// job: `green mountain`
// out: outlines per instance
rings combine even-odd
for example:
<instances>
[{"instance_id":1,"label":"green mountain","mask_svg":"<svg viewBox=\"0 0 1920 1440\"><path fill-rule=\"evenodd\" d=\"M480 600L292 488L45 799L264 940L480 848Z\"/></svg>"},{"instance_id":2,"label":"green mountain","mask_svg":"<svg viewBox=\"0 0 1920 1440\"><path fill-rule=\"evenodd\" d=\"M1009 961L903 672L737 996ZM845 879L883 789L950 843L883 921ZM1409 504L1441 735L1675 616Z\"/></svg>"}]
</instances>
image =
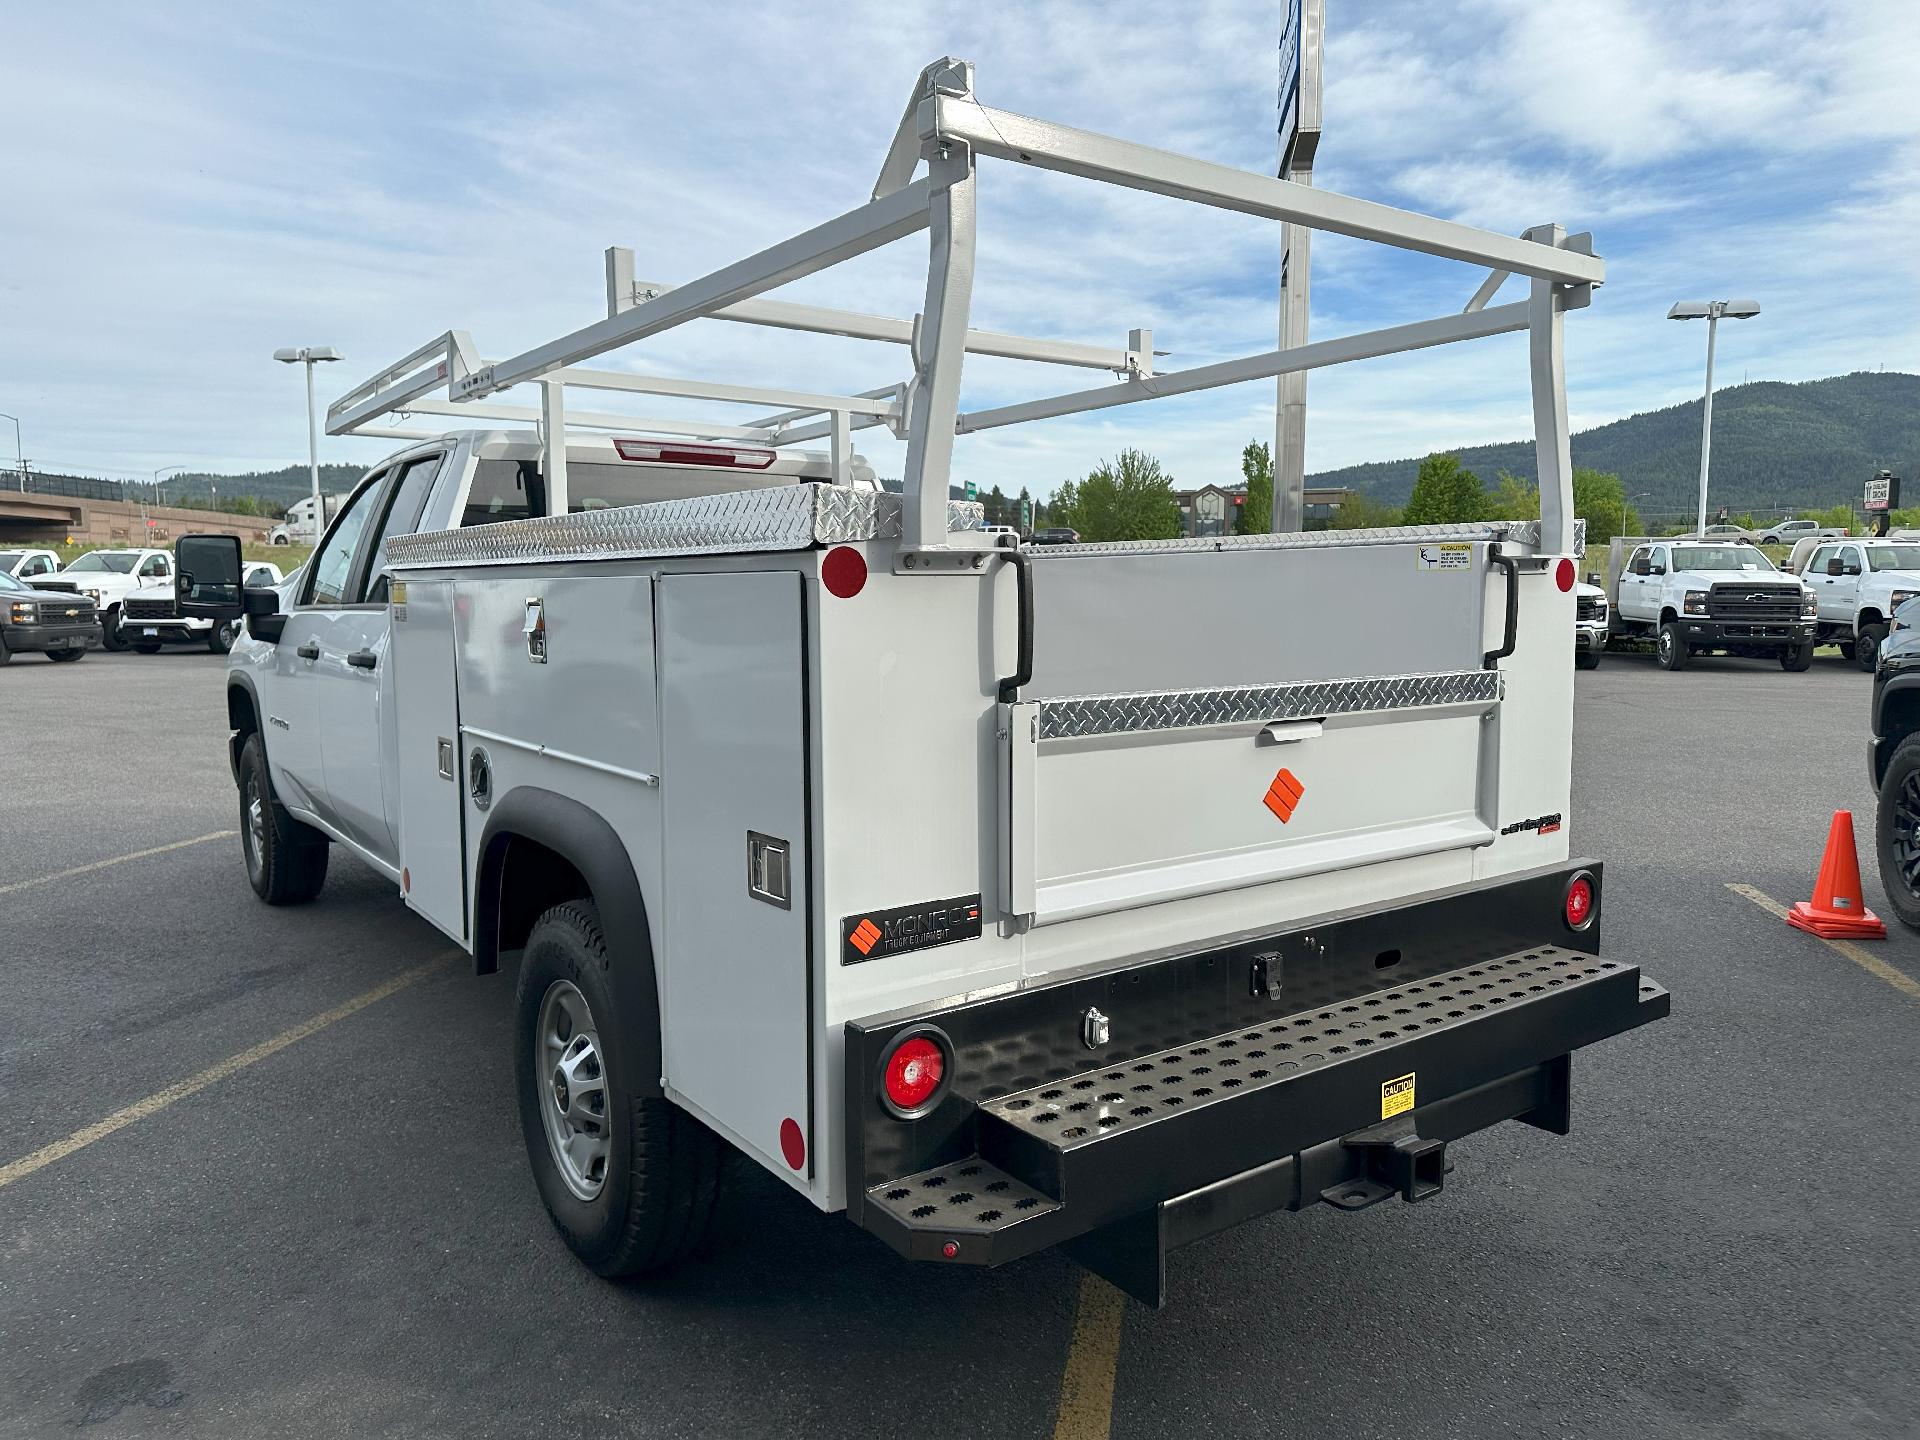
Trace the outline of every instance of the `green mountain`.
<instances>
[{"instance_id":1,"label":"green mountain","mask_svg":"<svg viewBox=\"0 0 1920 1440\"><path fill-rule=\"evenodd\" d=\"M1709 496L1715 509L1724 504L1733 513L1822 508L1860 499L1863 483L1881 468L1890 469L1906 482L1905 503L1920 501L1920 375L1860 372L1805 383L1757 382L1715 390ZM1573 463L1618 474L1644 516L1692 514L1697 493L1702 402L1695 401L1628 417L1572 436ZM1351 466L1310 476L1308 484L1358 489L1397 506L1408 499L1420 458ZM1463 448L1454 453L1490 487L1501 468L1532 481L1537 468L1531 440Z\"/></svg>"},{"instance_id":2,"label":"green mountain","mask_svg":"<svg viewBox=\"0 0 1920 1440\"><path fill-rule=\"evenodd\" d=\"M162 495L167 503L187 503L204 508L213 497L213 487L218 486L218 497L224 501L248 495L277 510L311 494L310 471L304 463L271 471L228 474L185 472L163 477L156 496L143 482L131 482L125 487L128 498L158 500ZM319 466L322 491L329 494L348 491L370 467L331 464Z\"/></svg>"}]
</instances>

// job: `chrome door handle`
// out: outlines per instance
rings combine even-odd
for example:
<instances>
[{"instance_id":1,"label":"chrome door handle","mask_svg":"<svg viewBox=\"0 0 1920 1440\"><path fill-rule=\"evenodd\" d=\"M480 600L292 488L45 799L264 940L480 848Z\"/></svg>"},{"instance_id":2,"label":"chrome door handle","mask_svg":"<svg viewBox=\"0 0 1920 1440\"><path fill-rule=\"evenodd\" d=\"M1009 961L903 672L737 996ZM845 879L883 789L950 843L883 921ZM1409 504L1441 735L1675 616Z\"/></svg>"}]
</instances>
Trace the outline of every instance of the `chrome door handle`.
<instances>
[{"instance_id":1,"label":"chrome door handle","mask_svg":"<svg viewBox=\"0 0 1920 1440\"><path fill-rule=\"evenodd\" d=\"M317 660L319 653L319 648L316 642L309 642L296 648L296 654L301 658L309 660Z\"/></svg>"},{"instance_id":2,"label":"chrome door handle","mask_svg":"<svg viewBox=\"0 0 1920 1440\"><path fill-rule=\"evenodd\" d=\"M349 654L346 658L348 665L372 671L377 665L377 656L373 651L364 649Z\"/></svg>"}]
</instances>

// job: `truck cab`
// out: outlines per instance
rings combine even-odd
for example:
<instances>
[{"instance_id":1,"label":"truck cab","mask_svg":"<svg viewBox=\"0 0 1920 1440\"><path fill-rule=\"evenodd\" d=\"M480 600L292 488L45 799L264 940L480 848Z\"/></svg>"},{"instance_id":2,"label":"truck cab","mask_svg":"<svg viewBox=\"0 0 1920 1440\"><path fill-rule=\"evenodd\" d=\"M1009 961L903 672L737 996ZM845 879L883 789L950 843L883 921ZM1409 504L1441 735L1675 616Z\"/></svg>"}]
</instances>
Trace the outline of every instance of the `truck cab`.
<instances>
[{"instance_id":1,"label":"truck cab","mask_svg":"<svg viewBox=\"0 0 1920 1440\"><path fill-rule=\"evenodd\" d=\"M1760 550L1745 542L1701 542L1682 537L1639 541L1614 577L1615 632L1652 638L1663 669L1682 670L1692 655L1714 653L1778 659L1783 669L1802 672L1811 664L1815 620L1813 591L1797 578L1780 573Z\"/></svg>"},{"instance_id":2,"label":"truck cab","mask_svg":"<svg viewBox=\"0 0 1920 1440\"><path fill-rule=\"evenodd\" d=\"M1920 592L1920 543L1887 539L1851 538L1820 543L1808 557L1801 577L1814 594L1817 611L1816 642L1836 644L1844 656L1869 673L1875 669L1880 648L1886 640L1893 615L1900 605Z\"/></svg>"}]
</instances>

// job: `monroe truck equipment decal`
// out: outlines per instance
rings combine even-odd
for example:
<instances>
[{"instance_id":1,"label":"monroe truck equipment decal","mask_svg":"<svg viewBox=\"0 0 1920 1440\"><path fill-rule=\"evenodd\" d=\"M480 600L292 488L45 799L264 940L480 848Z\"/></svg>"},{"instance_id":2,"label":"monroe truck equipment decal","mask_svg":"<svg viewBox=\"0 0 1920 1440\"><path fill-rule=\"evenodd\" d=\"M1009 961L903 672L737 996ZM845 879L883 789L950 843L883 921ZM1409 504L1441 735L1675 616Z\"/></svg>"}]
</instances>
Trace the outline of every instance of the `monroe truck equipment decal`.
<instances>
[{"instance_id":1,"label":"monroe truck equipment decal","mask_svg":"<svg viewBox=\"0 0 1920 1440\"><path fill-rule=\"evenodd\" d=\"M1560 812L1530 818L1515 822L1502 828L1500 834L1505 836L1531 830L1543 835L1555 833L1561 828L1563 817Z\"/></svg>"},{"instance_id":2,"label":"monroe truck equipment decal","mask_svg":"<svg viewBox=\"0 0 1920 1440\"><path fill-rule=\"evenodd\" d=\"M980 908L982 896L977 894L858 914L843 918L841 964L847 965L976 938L981 934Z\"/></svg>"}]
</instances>

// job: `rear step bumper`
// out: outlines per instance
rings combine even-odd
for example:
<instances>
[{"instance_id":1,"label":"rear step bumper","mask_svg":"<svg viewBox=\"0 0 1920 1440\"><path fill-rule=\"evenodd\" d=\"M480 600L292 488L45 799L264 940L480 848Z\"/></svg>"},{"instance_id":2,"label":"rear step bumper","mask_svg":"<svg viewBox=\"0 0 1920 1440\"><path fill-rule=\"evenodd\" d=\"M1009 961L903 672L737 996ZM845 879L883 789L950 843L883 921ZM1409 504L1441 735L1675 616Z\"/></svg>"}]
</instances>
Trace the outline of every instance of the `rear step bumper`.
<instances>
[{"instance_id":1,"label":"rear step bumper","mask_svg":"<svg viewBox=\"0 0 1920 1440\"><path fill-rule=\"evenodd\" d=\"M1568 1131L1571 1051L1667 1015L1668 993L1629 964L1542 944L1308 1010L1280 1016L982 1101L974 1108L971 1155L868 1186L855 1210L861 1223L909 1258L992 1266L1056 1245L1148 1303L1162 1303L1166 1251L1271 1210L1322 1202L1353 1210L1393 1196L1426 1200L1445 1186L1447 1142L1512 1117L1562 1135Z\"/></svg>"}]
</instances>

